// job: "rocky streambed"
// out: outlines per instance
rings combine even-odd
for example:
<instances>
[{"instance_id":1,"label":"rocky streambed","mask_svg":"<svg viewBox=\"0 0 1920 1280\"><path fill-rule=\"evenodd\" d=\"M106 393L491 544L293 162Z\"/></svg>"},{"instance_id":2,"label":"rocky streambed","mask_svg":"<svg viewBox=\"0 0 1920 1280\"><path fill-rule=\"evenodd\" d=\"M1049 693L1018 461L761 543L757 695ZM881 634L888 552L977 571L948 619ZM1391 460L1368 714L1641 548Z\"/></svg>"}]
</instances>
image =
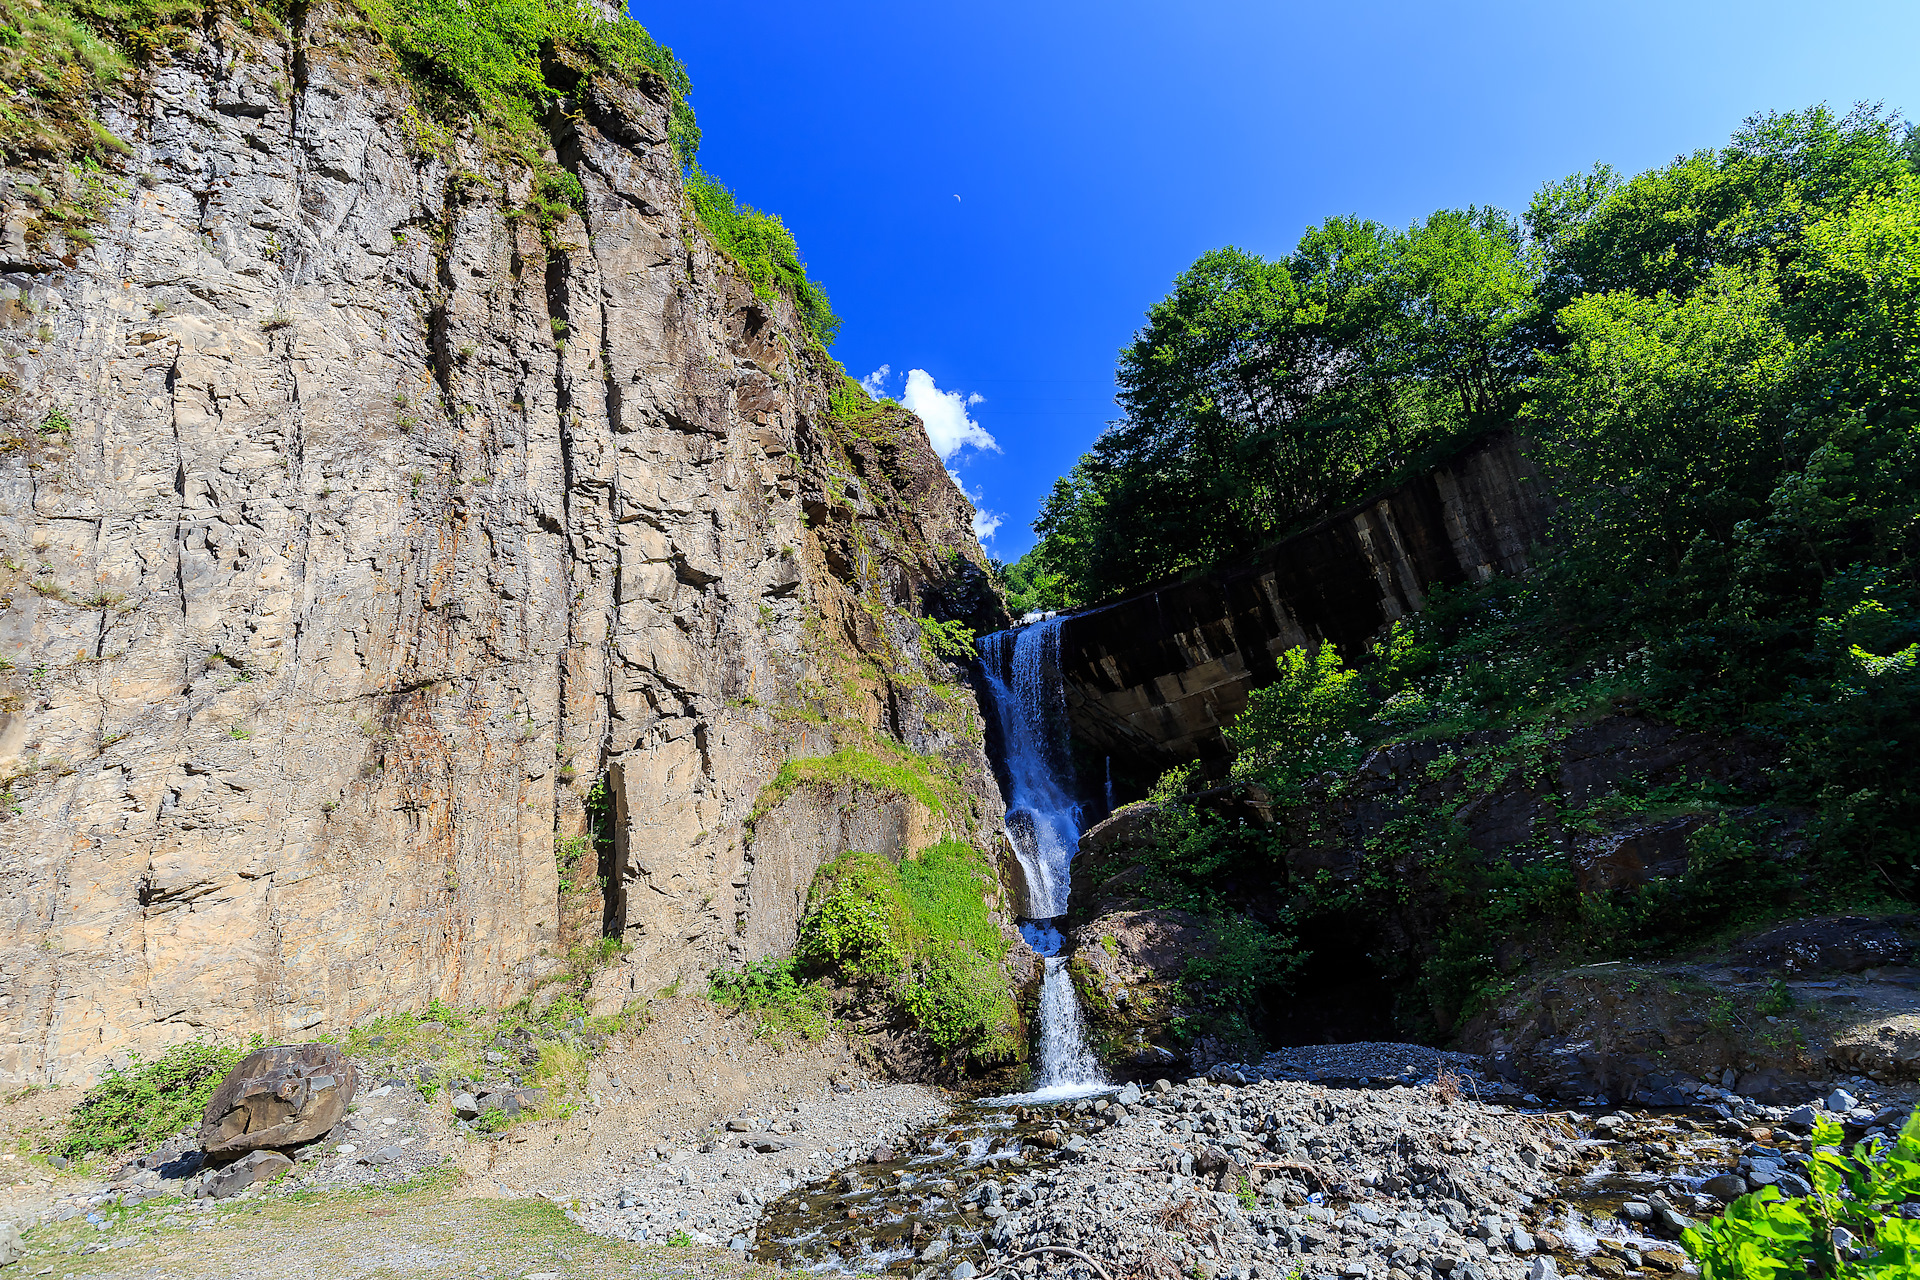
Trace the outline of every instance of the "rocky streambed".
<instances>
[{"instance_id":1,"label":"rocky streambed","mask_svg":"<svg viewBox=\"0 0 1920 1280\"><path fill-rule=\"evenodd\" d=\"M1761 1184L1800 1192L1809 1129L1823 1113L1842 1122L1852 1137L1890 1136L1908 1110L1844 1094L1794 1109L1761 1106L1733 1095L1691 1110L1546 1110L1478 1100L1476 1077L1447 1071L1420 1081L1336 1088L1295 1080L1251 1080L1237 1067L1217 1078L1159 1082L1067 1103L1031 1106L1016 1099L962 1105L929 1126L768 1199L753 1228L731 1241L760 1261L818 1271L893 1272L924 1280L960 1280L1006 1270L1029 1276L1127 1277L1442 1277L1470 1280L1691 1273L1677 1239L1686 1226Z\"/></svg>"},{"instance_id":2,"label":"rocky streambed","mask_svg":"<svg viewBox=\"0 0 1920 1280\"><path fill-rule=\"evenodd\" d=\"M1854 1138L1892 1139L1912 1104L1906 1094L1856 1081L1800 1106L1770 1106L1710 1086L1690 1108L1553 1108L1477 1072L1473 1060L1412 1045L1324 1045L1216 1068L1210 1077L1138 1083L1068 1102L1015 1099L957 1102L916 1086L834 1080L681 1133L590 1145L585 1167L558 1154L573 1121L542 1122L487 1140L458 1125L444 1092L430 1100L400 1077L367 1089L335 1132L293 1154L297 1163L272 1185L233 1186L176 1140L125 1167L106 1185L47 1187L26 1219L97 1218L105 1248L121 1205L172 1195L183 1226L204 1222L213 1197L404 1182L444 1163L464 1167L477 1194L547 1194L586 1230L643 1243L712 1245L790 1268L953 1280L993 1274L1084 1280L1249 1280L1306 1275L1401 1280L1542 1280L1558 1275L1657 1276L1690 1271L1677 1239L1684 1227L1764 1184L1802 1194L1812 1124L1833 1118ZM551 1145L553 1184L496 1184L494 1159ZM588 1108L587 1131L603 1132L610 1114Z\"/></svg>"}]
</instances>

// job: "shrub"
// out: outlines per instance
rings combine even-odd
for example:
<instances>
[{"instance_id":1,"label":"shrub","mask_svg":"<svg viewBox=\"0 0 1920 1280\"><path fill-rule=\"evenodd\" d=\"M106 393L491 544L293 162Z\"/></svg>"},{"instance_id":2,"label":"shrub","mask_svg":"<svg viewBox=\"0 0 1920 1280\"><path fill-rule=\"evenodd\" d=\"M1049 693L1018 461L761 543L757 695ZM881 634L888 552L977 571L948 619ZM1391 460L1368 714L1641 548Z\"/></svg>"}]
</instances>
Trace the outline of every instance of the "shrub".
<instances>
[{"instance_id":1,"label":"shrub","mask_svg":"<svg viewBox=\"0 0 1920 1280\"><path fill-rule=\"evenodd\" d=\"M1808 1167L1812 1195L1788 1199L1773 1185L1732 1202L1724 1216L1683 1232L1684 1247L1700 1266L1702 1280L1771 1280L1775 1277L1831 1277L1849 1280L1875 1280L1920 1274L1920 1221L1900 1217L1902 1203L1920 1198L1920 1111L1913 1113L1891 1148L1861 1142L1849 1153L1842 1149L1843 1133L1838 1124L1823 1120L1812 1134L1813 1157ZM1844 1229L1856 1244L1843 1252L1836 1244L1835 1229Z\"/></svg>"},{"instance_id":2,"label":"shrub","mask_svg":"<svg viewBox=\"0 0 1920 1280\"><path fill-rule=\"evenodd\" d=\"M1360 741L1356 731L1365 718L1373 700L1359 673L1347 667L1330 640L1315 649L1299 646L1280 655L1276 682L1251 693L1246 707L1230 728L1229 735L1240 753L1233 766L1235 777L1259 778L1287 800L1297 798L1304 783L1325 770L1350 766L1358 760Z\"/></svg>"},{"instance_id":3,"label":"shrub","mask_svg":"<svg viewBox=\"0 0 1920 1280\"><path fill-rule=\"evenodd\" d=\"M203 1111L222 1078L248 1050L198 1039L171 1048L150 1064L134 1053L125 1068L110 1068L69 1117L69 1131L54 1150L73 1159L90 1152L112 1153L130 1148L153 1146L200 1120Z\"/></svg>"},{"instance_id":4,"label":"shrub","mask_svg":"<svg viewBox=\"0 0 1920 1280\"><path fill-rule=\"evenodd\" d=\"M687 169L684 188L696 214L716 245L739 265L759 298L771 302L776 286L791 297L802 322L823 346L831 345L841 324L821 286L809 278L794 238L779 217L740 203L727 187L695 166Z\"/></svg>"},{"instance_id":5,"label":"shrub","mask_svg":"<svg viewBox=\"0 0 1920 1280\"><path fill-rule=\"evenodd\" d=\"M879 981L899 974L905 963L902 946L906 912L897 874L885 858L858 852L844 855L818 872L811 894L810 908L800 927L797 954L807 964L857 982Z\"/></svg>"},{"instance_id":6,"label":"shrub","mask_svg":"<svg viewBox=\"0 0 1920 1280\"><path fill-rule=\"evenodd\" d=\"M1023 1056L1019 1015L1004 967L1007 944L990 917L986 897L992 876L980 851L961 841L942 841L897 864L875 854L856 852L843 855L817 873L800 931L799 963L848 983L882 988L888 997L956 1068L968 1060L999 1063Z\"/></svg>"},{"instance_id":7,"label":"shrub","mask_svg":"<svg viewBox=\"0 0 1920 1280\"><path fill-rule=\"evenodd\" d=\"M710 975L709 997L715 1003L757 1016L756 1036L768 1040L782 1040L792 1035L810 1043L822 1039L831 1026L830 1002L823 986L798 977L795 958L768 958L749 964L739 971L717 970Z\"/></svg>"}]
</instances>

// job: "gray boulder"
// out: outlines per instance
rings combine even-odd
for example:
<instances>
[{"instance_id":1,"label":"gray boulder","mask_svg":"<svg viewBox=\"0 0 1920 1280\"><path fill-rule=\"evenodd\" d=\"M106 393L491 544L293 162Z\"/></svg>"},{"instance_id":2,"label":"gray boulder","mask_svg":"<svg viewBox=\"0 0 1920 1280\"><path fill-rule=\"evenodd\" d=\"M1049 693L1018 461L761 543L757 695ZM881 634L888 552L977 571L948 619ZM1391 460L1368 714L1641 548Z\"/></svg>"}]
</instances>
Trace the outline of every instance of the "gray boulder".
<instances>
[{"instance_id":1,"label":"gray boulder","mask_svg":"<svg viewBox=\"0 0 1920 1280\"><path fill-rule=\"evenodd\" d=\"M256 1183L265 1181L293 1166L293 1161L277 1151L255 1149L233 1163L213 1173L207 1185L208 1193L214 1199L230 1198Z\"/></svg>"},{"instance_id":2,"label":"gray boulder","mask_svg":"<svg viewBox=\"0 0 1920 1280\"><path fill-rule=\"evenodd\" d=\"M1727 1173L1707 1180L1701 1187L1702 1192L1723 1201L1732 1201L1747 1193L1747 1183L1737 1174Z\"/></svg>"},{"instance_id":3,"label":"gray boulder","mask_svg":"<svg viewBox=\"0 0 1920 1280\"><path fill-rule=\"evenodd\" d=\"M265 1048L252 1053L235 1066L214 1093L203 1114L199 1141L210 1159L265 1149L296 1146L323 1136L343 1117L358 1085L357 1071L338 1049L324 1043Z\"/></svg>"},{"instance_id":4,"label":"gray boulder","mask_svg":"<svg viewBox=\"0 0 1920 1280\"><path fill-rule=\"evenodd\" d=\"M26 1250L18 1225L10 1221L2 1221L0 1225L0 1266L9 1265L25 1256Z\"/></svg>"}]
</instances>

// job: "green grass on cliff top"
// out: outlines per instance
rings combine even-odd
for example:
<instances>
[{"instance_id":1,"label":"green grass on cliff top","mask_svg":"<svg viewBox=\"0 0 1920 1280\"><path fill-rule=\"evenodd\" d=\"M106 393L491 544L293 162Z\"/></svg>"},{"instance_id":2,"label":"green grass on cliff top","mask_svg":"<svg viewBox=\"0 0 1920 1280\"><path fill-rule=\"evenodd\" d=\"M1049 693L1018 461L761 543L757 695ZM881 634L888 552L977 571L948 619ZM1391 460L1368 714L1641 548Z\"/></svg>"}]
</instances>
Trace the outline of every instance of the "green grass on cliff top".
<instances>
[{"instance_id":1,"label":"green grass on cliff top","mask_svg":"<svg viewBox=\"0 0 1920 1280\"><path fill-rule=\"evenodd\" d=\"M629 17L608 21L581 0L353 0L362 26L391 52L424 111L417 139L426 145L450 140L441 131L471 127L497 158L533 170L543 228L561 214L550 194L559 189L575 207L581 203L579 183L555 166L550 122L554 109L586 78L600 74L631 82L646 74L655 75L668 93L670 138L683 175L688 204L714 244L738 267L759 297L771 302L776 290L789 295L807 332L823 347L833 341L840 323L824 291L809 276L793 236L778 217L740 203L730 190L695 164L701 133L689 101L691 78L678 58ZM11 164L33 164L55 188L41 204L71 204L85 165L111 165L128 147L97 121L94 102L125 87L140 71L178 56L197 31L233 22L264 38L286 38L286 0L215 5L206 0L0 0L0 83L18 91L12 99L0 97L0 156ZM104 211L105 200L93 199L70 223L93 221Z\"/></svg>"}]
</instances>

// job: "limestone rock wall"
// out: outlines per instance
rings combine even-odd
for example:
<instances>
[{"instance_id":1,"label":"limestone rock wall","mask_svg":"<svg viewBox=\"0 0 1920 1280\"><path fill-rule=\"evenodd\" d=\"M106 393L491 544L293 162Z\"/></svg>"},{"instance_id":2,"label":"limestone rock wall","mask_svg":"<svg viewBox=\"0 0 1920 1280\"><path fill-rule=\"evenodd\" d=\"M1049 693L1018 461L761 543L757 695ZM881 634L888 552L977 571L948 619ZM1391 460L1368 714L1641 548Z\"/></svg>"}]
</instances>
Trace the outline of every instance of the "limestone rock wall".
<instances>
[{"instance_id":1,"label":"limestone rock wall","mask_svg":"<svg viewBox=\"0 0 1920 1280\"><path fill-rule=\"evenodd\" d=\"M805 342L785 300L758 298L686 215L660 94L596 82L553 113L552 156L584 184L584 207L547 229L526 213L527 177L466 138L428 145L398 75L325 5L278 42L224 32L177 57L104 117L133 150L94 246L6 244L0 306L0 877L0 1081L84 1080L108 1062L210 1031L283 1039L431 998L508 1002L563 962L562 903L570 894L633 946L624 975L635 991L746 954L756 887L742 822L782 760L879 734L937 760L997 806L971 693L918 643L917 613L983 607L972 513L909 416L849 434L825 412L837 370ZM554 836L587 830L586 798L604 778L618 838L563 885ZM0 174L0 203L20 207L18 175Z\"/></svg>"},{"instance_id":2,"label":"limestone rock wall","mask_svg":"<svg viewBox=\"0 0 1920 1280\"><path fill-rule=\"evenodd\" d=\"M1168 765L1222 751L1221 731L1244 707L1250 691L1274 679L1277 654L1326 639L1355 650L1391 621L1418 610L1434 587L1482 581L1526 568L1532 547L1547 536L1551 498L1516 435L1498 431L1432 472L1262 552L1189 581L1175 582L1071 616L1062 629L1061 652L1074 738L1084 749L1133 763L1148 779Z\"/></svg>"}]
</instances>

